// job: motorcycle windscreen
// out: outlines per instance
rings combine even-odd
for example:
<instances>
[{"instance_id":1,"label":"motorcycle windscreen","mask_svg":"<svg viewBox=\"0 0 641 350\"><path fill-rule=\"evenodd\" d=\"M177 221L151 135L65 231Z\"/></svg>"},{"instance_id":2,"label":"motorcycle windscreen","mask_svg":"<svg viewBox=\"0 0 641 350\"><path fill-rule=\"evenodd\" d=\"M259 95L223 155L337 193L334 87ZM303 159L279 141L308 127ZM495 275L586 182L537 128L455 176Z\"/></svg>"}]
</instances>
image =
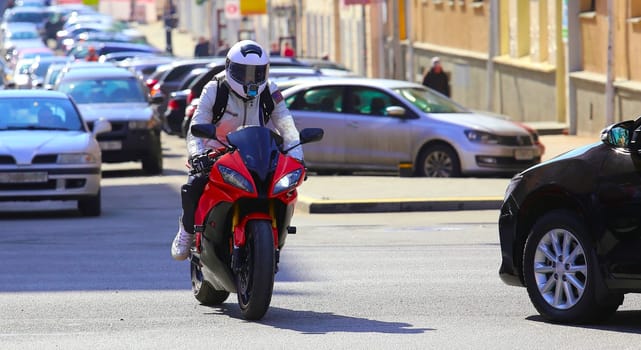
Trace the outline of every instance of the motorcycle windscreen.
<instances>
[{"instance_id":1,"label":"motorcycle windscreen","mask_svg":"<svg viewBox=\"0 0 641 350\"><path fill-rule=\"evenodd\" d=\"M257 176L261 181L265 181L268 175L274 172L276 168L282 144L282 137L276 134L269 128L258 126L249 126L226 135L229 143L237 148L242 159L248 170Z\"/></svg>"}]
</instances>

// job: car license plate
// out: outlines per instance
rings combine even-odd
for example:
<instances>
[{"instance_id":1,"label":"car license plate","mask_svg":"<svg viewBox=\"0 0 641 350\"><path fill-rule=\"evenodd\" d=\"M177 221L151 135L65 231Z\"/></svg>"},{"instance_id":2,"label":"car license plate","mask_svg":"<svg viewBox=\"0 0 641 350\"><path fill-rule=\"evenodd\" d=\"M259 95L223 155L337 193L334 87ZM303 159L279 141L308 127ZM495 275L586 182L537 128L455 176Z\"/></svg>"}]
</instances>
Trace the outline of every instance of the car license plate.
<instances>
[{"instance_id":1,"label":"car license plate","mask_svg":"<svg viewBox=\"0 0 641 350\"><path fill-rule=\"evenodd\" d=\"M102 141L100 142L99 142L101 150L121 150L122 148L122 142L120 141Z\"/></svg>"},{"instance_id":2,"label":"car license plate","mask_svg":"<svg viewBox=\"0 0 641 350\"><path fill-rule=\"evenodd\" d=\"M534 151L530 149L524 149L522 150L518 149L516 150L515 151L514 156L516 160L529 160L533 159L534 155Z\"/></svg>"},{"instance_id":3,"label":"car license plate","mask_svg":"<svg viewBox=\"0 0 641 350\"><path fill-rule=\"evenodd\" d=\"M48 182L47 172L8 172L6 173L0 173L0 183L33 183Z\"/></svg>"}]
</instances>

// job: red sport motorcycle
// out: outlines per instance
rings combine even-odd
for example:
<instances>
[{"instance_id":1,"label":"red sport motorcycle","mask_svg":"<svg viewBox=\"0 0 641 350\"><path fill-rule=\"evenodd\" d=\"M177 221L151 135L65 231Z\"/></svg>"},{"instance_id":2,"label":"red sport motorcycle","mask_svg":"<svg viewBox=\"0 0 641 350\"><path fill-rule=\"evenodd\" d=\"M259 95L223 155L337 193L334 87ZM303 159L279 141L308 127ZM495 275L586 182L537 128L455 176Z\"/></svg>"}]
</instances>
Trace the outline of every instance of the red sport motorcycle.
<instances>
[{"instance_id":1,"label":"red sport motorcycle","mask_svg":"<svg viewBox=\"0 0 641 350\"><path fill-rule=\"evenodd\" d=\"M195 238L190 257L192 289L197 300L206 305L219 305L227 299L230 293L236 293L243 318L250 320L260 320L268 310L272 295L275 275L278 269L279 256L288 235L297 231L290 224L297 198L297 189L306 177L306 170L303 164L286 153L293 148L283 149L283 138L268 128L260 126L249 126L228 134L226 143L217 139L215 126L210 123L191 126L192 134L198 137L215 139L225 146L208 154L211 161L208 182L200 199L195 214ZM308 128L300 131L300 144L322 140L323 129Z\"/></svg>"}]
</instances>

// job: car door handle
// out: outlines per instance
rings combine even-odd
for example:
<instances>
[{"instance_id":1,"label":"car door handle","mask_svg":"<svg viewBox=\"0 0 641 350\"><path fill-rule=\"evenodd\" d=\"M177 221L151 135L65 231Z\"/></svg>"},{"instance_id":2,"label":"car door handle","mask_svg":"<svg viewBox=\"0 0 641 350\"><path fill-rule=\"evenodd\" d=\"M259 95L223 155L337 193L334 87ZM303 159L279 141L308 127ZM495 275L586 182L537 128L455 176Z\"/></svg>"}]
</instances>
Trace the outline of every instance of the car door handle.
<instances>
[{"instance_id":1,"label":"car door handle","mask_svg":"<svg viewBox=\"0 0 641 350\"><path fill-rule=\"evenodd\" d=\"M347 123L347 126L351 127L356 128L359 126L358 122L352 121L351 121Z\"/></svg>"}]
</instances>

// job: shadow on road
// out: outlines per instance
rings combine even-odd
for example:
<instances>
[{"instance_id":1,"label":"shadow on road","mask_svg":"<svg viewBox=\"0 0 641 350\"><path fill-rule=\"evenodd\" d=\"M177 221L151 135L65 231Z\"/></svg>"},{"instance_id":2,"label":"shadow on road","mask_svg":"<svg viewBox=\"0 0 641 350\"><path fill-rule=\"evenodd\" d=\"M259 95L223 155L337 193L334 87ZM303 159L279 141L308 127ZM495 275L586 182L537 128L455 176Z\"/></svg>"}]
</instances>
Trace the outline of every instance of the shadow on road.
<instances>
[{"instance_id":1,"label":"shadow on road","mask_svg":"<svg viewBox=\"0 0 641 350\"><path fill-rule=\"evenodd\" d=\"M305 334L323 334L339 332L358 333L410 334L421 334L427 331L432 331L437 330L432 328L414 328L414 326L408 323L380 321L364 318L340 315L329 312L318 312L306 310L296 310L274 307L270 307L264 318L257 323L277 328L295 331ZM227 303L217 307L210 307L213 311L205 314L216 315L226 315L233 318L242 318L241 312L237 305L230 303L230 298Z\"/></svg>"},{"instance_id":2,"label":"shadow on road","mask_svg":"<svg viewBox=\"0 0 641 350\"><path fill-rule=\"evenodd\" d=\"M599 324L574 325L570 324L564 325L559 325L562 326L576 328L582 328L616 332L623 333L628 333L641 334L641 311L633 311L618 311L609 319ZM535 315L526 318L527 320L537 322L553 324L553 323L545 319L541 316Z\"/></svg>"}]
</instances>

